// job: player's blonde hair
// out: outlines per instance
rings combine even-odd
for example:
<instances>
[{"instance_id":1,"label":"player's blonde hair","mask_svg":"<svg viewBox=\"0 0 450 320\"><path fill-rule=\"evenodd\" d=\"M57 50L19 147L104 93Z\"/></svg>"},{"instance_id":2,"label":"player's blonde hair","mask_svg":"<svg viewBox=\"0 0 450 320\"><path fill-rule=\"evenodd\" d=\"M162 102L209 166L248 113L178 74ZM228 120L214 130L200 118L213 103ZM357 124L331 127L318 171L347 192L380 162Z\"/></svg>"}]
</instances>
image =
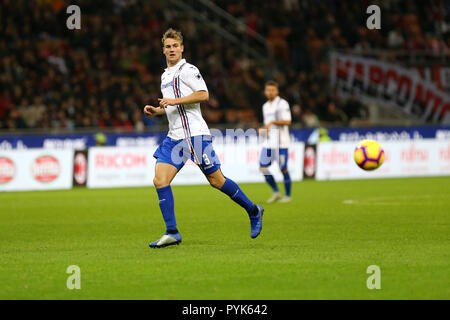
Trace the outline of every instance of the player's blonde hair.
<instances>
[{"instance_id":1,"label":"player's blonde hair","mask_svg":"<svg viewBox=\"0 0 450 320\"><path fill-rule=\"evenodd\" d=\"M277 82L273 80L270 80L266 82L265 85L266 86L273 86L277 88L278 90L279 86Z\"/></svg>"},{"instance_id":2,"label":"player's blonde hair","mask_svg":"<svg viewBox=\"0 0 450 320\"><path fill-rule=\"evenodd\" d=\"M172 28L169 28L164 34L161 40L162 40L162 44L164 47L164 44L165 40L169 38L174 39L180 41L181 44L183 44L183 37L180 31L178 31Z\"/></svg>"}]
</instances>

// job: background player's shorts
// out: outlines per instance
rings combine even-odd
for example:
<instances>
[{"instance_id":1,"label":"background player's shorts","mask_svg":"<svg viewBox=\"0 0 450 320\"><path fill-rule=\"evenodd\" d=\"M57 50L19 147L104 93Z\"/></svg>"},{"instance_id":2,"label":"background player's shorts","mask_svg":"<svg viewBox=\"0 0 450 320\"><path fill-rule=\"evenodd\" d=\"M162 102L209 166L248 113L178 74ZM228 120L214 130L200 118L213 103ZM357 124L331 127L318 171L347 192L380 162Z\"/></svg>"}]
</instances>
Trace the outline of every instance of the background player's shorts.
<instances>
[{"instance_id":1,"label":"background player's shorts","mask_svg":"<svg viewBox=\"0 0 450 320\"><path fill-rule=\"evenodd\" d=\"M202 136L195 136L190 138L190 144L186 139L176 140L169 137L165 138L162 143L155 152L153 156L157 159L157 163L167 163L173 165L179 170L183 167L187 160L190 159L195 163L199 165L206 176L216 171L220 168L220 162L212 146L212 137L204 135Z\"/></svg>"},{"instance_id":2,"label":"background player's shorts","mask_svg":"<svg viewBox=\"0 0 450 320\"><path fill-rule=\"evenodd\" d=\"M288 148L273 149L267 148L263 148L260 155L260 167L266 167L271 165L272 161L273 160L277 160L281 170L287 169L288 155ZM278 158L277 155L277 150L279 151L278 154Z\"/></svg>"}]
</instances>

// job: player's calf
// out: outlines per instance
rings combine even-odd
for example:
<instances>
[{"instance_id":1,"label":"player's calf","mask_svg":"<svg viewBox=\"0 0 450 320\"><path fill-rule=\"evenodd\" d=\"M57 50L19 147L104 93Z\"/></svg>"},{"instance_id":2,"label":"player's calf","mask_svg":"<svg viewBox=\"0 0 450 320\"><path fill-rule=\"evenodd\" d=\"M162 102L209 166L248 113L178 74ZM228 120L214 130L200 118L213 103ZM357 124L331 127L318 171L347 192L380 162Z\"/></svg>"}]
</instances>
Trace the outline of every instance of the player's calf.
<instances>
[{"instance_id":1,"label":"player's calf","mask_svg":"<svg viewBox=\"0 0 450 320\"><path fill-rule=\"evenodd\" d=\"M220 189L224 184L226 180L226 179L220 171L220 170L217 171L207 176L207 179L211 186L217 189Z\"/></svg>"},{"instance_id":2,"label":"player's calf","mask_svg":"<svg viewBox=\"0 0 450 320\"><path fill-rule=\"evenodd\" d=\"M291 181L290 175L287 169L285 167L282 171L284 181L285 191L285 195L283 203L284 202L288 202L290 201L291 193L292 182Z\"/></svg>"},{"instance_id":3,"label":"player's calf","mask_svg":"<svg viewBox=\"0 0 450 320\"><path fill-rule=\"evenodd\" d=\"M275 195L276 193L276 196L279 192L279 190L276 182L273 176L270 172L268 168L268 167L261 166L260 169L261 173L262 172L267 183L271 188ZM275 198L274 202L276 200Z\"/></svg>"}]
</instances>

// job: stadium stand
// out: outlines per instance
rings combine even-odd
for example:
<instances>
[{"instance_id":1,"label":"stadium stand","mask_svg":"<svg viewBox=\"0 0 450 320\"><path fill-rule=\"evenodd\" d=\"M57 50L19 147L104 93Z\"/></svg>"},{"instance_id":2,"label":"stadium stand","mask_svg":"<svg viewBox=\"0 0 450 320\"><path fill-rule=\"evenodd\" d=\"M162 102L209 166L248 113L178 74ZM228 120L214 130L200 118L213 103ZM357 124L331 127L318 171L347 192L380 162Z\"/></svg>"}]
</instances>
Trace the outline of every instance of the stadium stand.
<instances>
[{"instance_id":1,"label":"stadium stand","mask_svg":"<svg viewBox=\"0 0 450 320\"><path fill-rule=\"evenodd\" d=\"M139 1L129 0L81 1L77 3L82 9L82 30L67 30L66 25L68 0L3 0L0 9L0 129L9 130L28 129L53 129L70 130L95 127L142 131L165 123L166 118L150 119L143 117L142 108L145 104L156 104L160 93L160 76L164 66L160 37L169 26L180 29L187 40L185 56L200 68L212 94L209 103L202 105L204 116L210 125L232 124L241 127L256 126L261 119L262 87L267 79L279 81L282 94L291 104L294 124L303 126L332 125L349 125L352 119L367 119L369 108L356 100L341 101L329 92L329 50L351 50L363 54L368 51L388 50L401 58L403 52L426 52L427 56L448 56L450 45L450 3L443 1L379 1L381 7L387 9L382 17L384 27L380 30L368 30L365 26L367 1L307 1L303 0L257 1L215 0L211 3L244 24L246 37L250 44L258 34L264 38L266 46L266 59L254 59L239 47L226 41L207 23L193 23L193 18L169 1ZM236 33L232 24L221 23L225 32ZM188 7L193 1L186 1Z\"/></svg>"}]
</instances>

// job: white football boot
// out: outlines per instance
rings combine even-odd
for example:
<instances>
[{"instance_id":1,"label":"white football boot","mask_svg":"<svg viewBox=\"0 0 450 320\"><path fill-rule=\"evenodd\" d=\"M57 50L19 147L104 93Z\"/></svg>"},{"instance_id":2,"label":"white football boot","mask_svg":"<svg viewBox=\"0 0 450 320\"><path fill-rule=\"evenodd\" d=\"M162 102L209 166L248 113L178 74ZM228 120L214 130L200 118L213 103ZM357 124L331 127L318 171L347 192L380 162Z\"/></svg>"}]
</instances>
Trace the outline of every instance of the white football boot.
<instances>
[{"instance_id":1,"label":"white football boot","mask_svg":"<svg viewBox=\"0 0 450 320\"><path fill-rule=\"evenodd\" d=\"M271 197L267 200L267 203L273 203L278 200L282 198L282 194L279 192L274 192Z\"/></svg>"},{"instance_id":2,"label":"white football boot","mask_svg":"<svg viewBox=\"0 0 450 320\"><path fill-rule=\"evenodd\" d=\"M278 201L281 203L287 203L292 201L292 198L289 196L284 196Z\"/></svg>"},{"instance_id":3,"label":"white football boot","mask_svg":"<svg viewBox=\"0 0 450 320\"><path fill-rule=\"evenodd\" d=\"M156 241L149 244L150 248L160 248L172 245L178 245L182 241L180 233L172 234L165 233L161 238Z\"/></svg>"}]
</instances>

